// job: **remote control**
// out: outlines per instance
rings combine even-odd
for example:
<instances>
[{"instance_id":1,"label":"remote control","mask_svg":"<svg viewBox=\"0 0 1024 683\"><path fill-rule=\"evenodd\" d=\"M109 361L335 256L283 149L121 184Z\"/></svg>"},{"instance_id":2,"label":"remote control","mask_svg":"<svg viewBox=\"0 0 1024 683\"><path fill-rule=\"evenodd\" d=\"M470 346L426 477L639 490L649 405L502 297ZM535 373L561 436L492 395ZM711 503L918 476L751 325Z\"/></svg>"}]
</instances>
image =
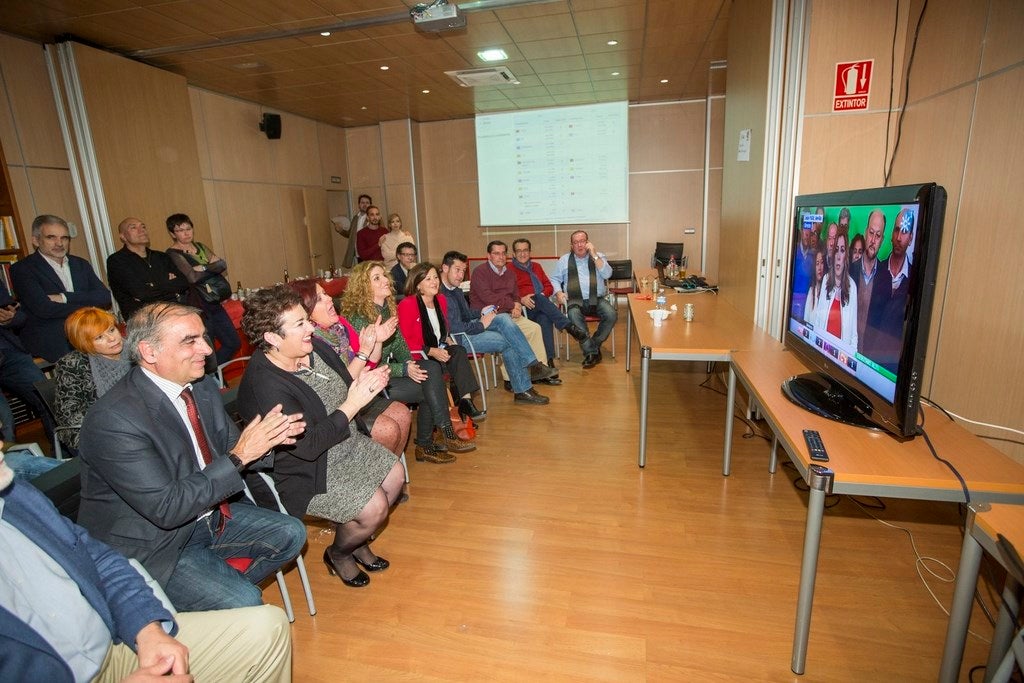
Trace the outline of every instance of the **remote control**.
<instances>
[{"instance_id":1,"label":"remote control","mask_svg":"<svg viewBox=\"0 0 1024 683\"><path fill-rule=\"evenodd\" d=\"M809 450L811 460L822 462L829 462L829 457L821 439L820 434L815 430L803 430L804 437Z\"/></svg>"}]
</instances>

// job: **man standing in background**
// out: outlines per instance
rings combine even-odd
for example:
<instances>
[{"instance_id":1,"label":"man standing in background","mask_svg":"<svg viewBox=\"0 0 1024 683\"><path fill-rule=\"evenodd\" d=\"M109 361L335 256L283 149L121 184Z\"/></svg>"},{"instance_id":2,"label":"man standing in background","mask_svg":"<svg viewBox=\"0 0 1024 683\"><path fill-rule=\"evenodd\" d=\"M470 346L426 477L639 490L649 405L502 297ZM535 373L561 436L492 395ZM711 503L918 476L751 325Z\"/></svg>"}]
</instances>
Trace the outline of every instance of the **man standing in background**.
<instances>
[{"instance_id":1,"label":"man standing in background","mask_svg":"<svg viewBox=\"0 0 1024 683\"><path fill-rule=\"evenodd\" d=\"M339 234L348 239L348 243L346 248L346 252L342 260L342 266L346 268L350 268L356 263L356 240L359 230L366 224L366 211L372 203L372 198L366 194L361 194L358 198L358 212L354 215L350 221L347 234L341 227L336 226L336 230Z\"/></svg>"}]
</instances>

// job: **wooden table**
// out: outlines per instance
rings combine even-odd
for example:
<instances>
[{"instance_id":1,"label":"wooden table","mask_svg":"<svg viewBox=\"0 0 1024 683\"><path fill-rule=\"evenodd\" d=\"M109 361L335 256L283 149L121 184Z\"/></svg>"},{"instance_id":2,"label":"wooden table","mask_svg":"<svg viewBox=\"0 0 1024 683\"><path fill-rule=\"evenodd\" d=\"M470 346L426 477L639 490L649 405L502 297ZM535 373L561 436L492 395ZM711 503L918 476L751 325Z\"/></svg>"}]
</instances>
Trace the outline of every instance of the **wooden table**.
<instances>
[{"instance_id":1,"label":"wooden table","mask_svg":"<svg viewBox=\"0 0 1024 683\"><path fill-rule=\"evenodd\" d=\"M865 429L837 423L804 410L787 399L779 389L785 378L808 371L792 353L783 350L747 349L731 353L730 387L737 377L757 401L776 438L810 487L791 666L794 673L804 673L825 499L827 493L942 501L965 501L962 486L947 467L934 458L923 437L903 442L881 431ZM973 502L1024 503L1024 467L984 442L936 410L925 408L925 428L938 454L953 464L965 480ZM825 465L811 462L802 434L804 428L819 430L831 460ZM732 433L728 433L723 466L727 470Z\"/></svg>"},{"instance_id":2,"label":"wooden table","mask_svg":"<svg viewBox=\"0 0 1024 683\"><path fill-rule=\"evenodd\" d=\"M1015 575L1013 564L997 541L1000 534L1011 543L1018 553L1024 552L1024 507L1013 505L994 505L979 504L970 506L962 547L939 678L940 683L954 683L958 680L977 582L980 561L984 550L997 560L1008 572L986 669L986 682L994 674L1009 647L1017 627L1013 615L1019 614L1022 583L1024 576Z\"/></svg>"},{"instance_id":3,"label":"wooden table","mask_svg":"<svg viewBox=\"0 0 1024 683\"><path fill-rule=\"evenodd\" d=\"M753 321L715 294L684 294L672 293L667 295L666 307L676 305L679 310L657 327L647 312L655 307L655 301L640 294L628 294L626 372L631 370L631 350L634 327L640 348L641 373L638 467L646 466L646 451L650 361L655 360L698 361L730 361L731 355L737 349L777 350L782 348L779 343L754 325ZM696 309L694 319L691 323L683 320L682 308L685 303L692 303ZM732 417L729 409L725 423L726 445L731 441ZM727 404L732 407L735 396L735 383L731 372Z\"/></svg>"}]
</instances>

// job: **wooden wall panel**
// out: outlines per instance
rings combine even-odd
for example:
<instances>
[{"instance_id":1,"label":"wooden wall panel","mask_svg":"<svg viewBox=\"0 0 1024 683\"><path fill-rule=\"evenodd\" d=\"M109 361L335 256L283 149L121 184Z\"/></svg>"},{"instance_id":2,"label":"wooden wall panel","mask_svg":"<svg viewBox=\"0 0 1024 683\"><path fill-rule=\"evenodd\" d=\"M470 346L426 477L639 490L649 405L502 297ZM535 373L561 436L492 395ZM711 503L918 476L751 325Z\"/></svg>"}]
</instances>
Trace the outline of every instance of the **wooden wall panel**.
<instances>
[{"instance_id":1,"label":"wooden wall panel","mask_svg":"<svg viewBox=\"0 0 1024 683\"><path fill-rule=\"evenodd\" d=\"M1024 411L1024 359L1019 350L1024 338L1020 322L1024 317L1024 288L1020 287L1014 265L1024 260L1024 244L1020 232L1020 217L1024 211L1024 154L1019 145L1006 145L1008 139L1024 137L1024 126L1018 113L1024 109L1024 67L1019 67L979 82L977 102L958 215L947 213L946 227L955 226L955 236L939 330L931 395L950 409L974 419L1021 428ZM995 441L994 446L1024 461L1024 447ZM971 428L991 435L995 432L982 428ZM948 129L948 120L934 132Z\"/></svg>"},{"instance_id":2,"label":"wooden wall panel","mask_svg":"<svg viewBox=\"0 0 1024 683\"><path fill-rule=\"evenodd\" d=\"M323 187L327 190L340 190L348 187L348 172L346 162L346 151L344 129L317 122L318 145ZM340 180L336 183L332 181L332 176Z\"/></svg>"},{"instance_id":3,"label":"wooden wall panel","mask_svg":"<svg viewBox=\"0 0 1024 683\"><path fill-rule=\"evenodd\" d=\"M209 229L211 236L209 244L216 254L220 255L225 258L226 251L225 246L226 242L224 230L220 217L220 208L217 200L216 183L212 180L204 180L203 183L204 194L208 211L209 223ZM233 265L230 261L229 268ZM252 286L251 282L248 286Z\"/></svg>"},{"instance_id":4,"label":"wooden wall panel","mask_svg":"<svg viewBox=\"0 0 1024 683\"><path fill-rule=\"evenodd\" d=\"M629 107L629 166L632 173L648 171L673 170L690 170L704 167L705 101L688 101Z\"/></svg>"},{"instance_id":5,"label":"wooden wall panel","mask_svg":"<svg viewBox=\"0 0 1024 683\"><path fill-rule=\"evenodd\" d=\"M60 132L59 122L42 45L0 34L0 68L7 91L7 97L0 109L9 109L13 125L17 128L16 138L12 139L10 130L5 123L1 129L3 146L7 163L54 168L68 168L68 161ZM0 115L0 121L4 120L6 113Z\"/></svg>"},{"instance_id":6,"label":"wooden wall panel","mask_svg":"<svg viewBox=\"0 0 1024 683\"><path fill-rule=\"evenodd\" d=\"M888 0L840 0L833 2L811 2L810 40L808 52L804 114L831 113L836 63L864 59L874 59L874 70L869 101L869 111L885 110L888 106L889 78L892 52L893 22L898 21L898 36L905 36L906 8L898 19L895 14L896 4ZM743 40L743 33L734 32L734 22L737 14L730 14L729 96L735 93L733 79L736 73L732 52L734 48L742 51L746 46L736 43ZM905 45L898 37L895 49L895 64L902 65ZM894 94L894 107L898 104L902 81L897 70L897 90ZM770 16L766 8L764 30L770 30ZM743 31L755 28L747 26Z\"/></svg>"},{"instance_id":7,"label":"wooden wall panel","mask_svg":"<svg viewBox=\"0 0 1024 683\"><path fill-rule=\"evenodd\" d=\"M410 120L406 119L398 121L389 121L380 123L380 134L382 150L383 169L388 185L397 184L407 184L412 182L412 149L410 144L411 136Z\"/></svg>"},{"instance_id":8,"label":"wooden wall panel","mask_svg":"<svg viewBox=\"0 0 1024 683\"><path fill-rule=\"evenodd\" d=\"M317 136L317 123L313 120L288 114L281 114L282 124L282 137L274 141L264 138L269 149L271 162L275 174L274 182L285 185L321 186L322 180L319 165L316 161L319 156L319 144Z\"/></svg>"},{"instance_id":9,"label":"wooden wall panel","mask_svg":"<svg viewBox=\"0 0 1024 683\"><path fill-rule=\"evenodd\" d=\"M460 120L426 123L420 124L418 138L422 147L423 177L425 182L477 182L477 162L475 144L475 122L471 119L458 119Z\"/></svg>"},{"instance_id":10,"label":"wooden wall panel","mask_svg":"<svg viewBox=\"0 0 1024 683\"><path fill-rule=\"evenodd\" d=\"M258 287L282 281L286 255L286 247L282 242L280 198L277 192L268 192L266 186L251 183L223 182L217 181L214 185L220 225L225 235L245 235L244 239L230 239L225 242L223 256L228 261L230 280L233 284L240 279L245 287Z\"/></svg>"},{"instance_id":11,"label":"wooden wall panel","mask_svg":"<svg viewBox=\"0 0 1024 683\"><path fill-rule=\"evenodd\" d=\"M383 173L379 129L375 126L345 128L345 138L350 186L355 193L352 198L354 204L357 194L365 192L371 194L375 201L385 202L385 198L363 188L377 189L378 193L383 186Z\"/></svg>"},{"instance_id":12,"label":"wooden wall panel","mask_svg":"<svg viewBox=\"0 0 1024 683\"><path fill-rule=\"evenodd\" d=\"M912 103L954 87L973 81L979 73L985 41L986 23L989 19L989 2L964 3L957 0L930 0L922 24L911 77L908 101ZM912 28L919 18L921 1L911 3L909 24ZM913 39L912 32L906 39L908 54Z\"/></svg>"},{"instance_id":13,"label":"wooden wall panel","mask_svg":"<svg viewBox=\"0 0 1024 683\"><path fill-rule=\"evenodd\" d=\"M428 182L424 184L423 200L429 237L429 253L425 254L431 258L438 257L448 250L455 249L472 256L482 256L487 240L479 226L479 201L476 183L434 183ZM421 248L421 258L425 255Z\"/></svg>"},{"instance_id":14,"label":"wooden wall panel","mask_svg":"<svg viewBox=\"0 0 1024 683\"><path fill-rule=\"evenodd\" d=\"M167 214L178 211L189 213L198 223L207 224L205 199L200 178L199 160L186 83L182 77L104 52L75 44L74 49L86 107L89 115L98 168L102 181L108 214L114 224L112 234L116 244L116 224L127 216L137 216L152 226L154 241Z\"/></svg>"},{"instance_id":15,"label":"wooden wall panel","mask_svg":"<svg viewBox=\"0 0 1024 683\"><path fill-rule=\"evenodd\" d=\"M211 161L211 177L220 180L230 180L273 183L276 175L270 146L272 142L258 128L258 124L261 108L256 104L205 91L199 91L205 129L205 134Z\"/></svg>"},{"instance_id":16,"label":"wooden wall panel","mask_svg":"<svg viewBox=\"0 0 1024 683\"><path fill-rule=\"evenodd\" d=\"M771 5L754 0L736 0L730 11L728 65L728 98L726 104L723 138L726 151L734 148L740 130L752 129L752 138L750 162L737 162L734 154L724 154L721 205L721 244L729 246L729 257L719 259L719 280L721 294L740 310L753 317L758 274L758 245L760 230L761 191L763 178L768 65L771 19Z\"/></svg>"},{"instance_id":17,"label":"wooden wall panel","mask_svg":"<svg viewBox=\"0 0 1024 683\"><path fill-rule=\"evenodd\" d=\"M1011 65L1024 61L1024 42L1020 39L1024 30L1024 4L1018 0L991 0L989 4L990 12L980 75L984 76Z\"/></svg>"},{"instance_id":18,"label":"wooden wall panel","mask_svg":"<svg viewBox=\"0 0 1024 683\"><path fill-rule=\"evenodd\" d=\"M862 188L882 185L884 179L886 117L884 113L845 114L830 116L809 116L804 118L800 159L800 177L796 193L801 194L830 191L842 188ZM842 178L840 187L836 185L838 175Z\"/></svg>"},{"instance_id":19,"label":"wooden wall panel","mask_svg":"<svg viewBox=\"0 0 1024 683\"><path fill-rule=\"evenodd\" d=\"M199 160L201 177L205 179L210 179L214 177L205 116L205 111L202 103L203 91L190 87L188 91Z\"/></svg>"},{"instance_id":20,"label":"wooden wall panel","mask_svg":"<svg viewBox=\"0 0 1024 683\"><path fill-rule=\"evenodd\" d=\"M952 246L957 242L958 224L957 217L971 127L971 118L976 96L976 88L972 83L907 108L899 154L894 165L894 176L901 182L935 181L947 189L948 196L946 218L943 234L937 279L940 284L936 291L934 311L942 311L946 294L952 293L944 286L949 280ZM923 386L925 394L930 391L933 369L937 357L935 352L942 316L936 314L932 320ZM943 131L942 145L935 145L936 131Z\"/></svg>"},{"instance_id":21,"label":"wooden wall panel","mask_svg":"<svg viewBox=\"0 0 1024 683\"><path fill-rule=\"evenodd\" d=\"M636 268L648 268L657 241L684 243L690 266L700 270L703 175L701 171L631 174L629 187L631 220L629 252ZM694 235L684 235L685 228L694 228Z\"/></svg>"},{"instance_id":22,"label":"wooden wall panel","mask_svg":"<svg viewBox=\"0 0 1024 683\"><path fill-rule=\"evenodd\" d=\"M278 221L279 233L278 242L284 249L276 255L281 260L280 267L283 275L283 268L288 267L290 277L295 278L311 276L312 272L309 255L310 254L305 221L306 214L305 201L302 188L281 186L275 192L278 198Z\"/></svg>"}]
</instances>

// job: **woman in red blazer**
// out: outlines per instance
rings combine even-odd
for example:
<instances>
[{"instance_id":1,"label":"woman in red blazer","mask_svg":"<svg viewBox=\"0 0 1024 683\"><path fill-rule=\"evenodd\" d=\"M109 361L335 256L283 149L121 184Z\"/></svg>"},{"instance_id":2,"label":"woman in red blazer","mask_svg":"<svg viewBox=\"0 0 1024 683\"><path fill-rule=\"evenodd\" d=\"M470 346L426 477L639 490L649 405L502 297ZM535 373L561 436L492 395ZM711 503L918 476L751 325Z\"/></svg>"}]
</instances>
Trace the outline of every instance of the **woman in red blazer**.
<instances>
[{"instance_id":1,"label":"woman in red blazer","mask_svg":"<svg viewBox=\"0 0 1024 683\"><path fill-rule=\"evenodd\" d=\"M413 354L419 352L443 365L450 378L453 394L459 397L458 408L463 418L470 417L478 423L486 419L486 412L478 409L473 403L472 394L480 389L469 363L465 349L455 343L448 333L446 297L438 296L440 282L437 268L429 263L420 263L409 272L406 283L405 298L398 303L397 312L400 330Z\"/></svg>"}]
</instances>

